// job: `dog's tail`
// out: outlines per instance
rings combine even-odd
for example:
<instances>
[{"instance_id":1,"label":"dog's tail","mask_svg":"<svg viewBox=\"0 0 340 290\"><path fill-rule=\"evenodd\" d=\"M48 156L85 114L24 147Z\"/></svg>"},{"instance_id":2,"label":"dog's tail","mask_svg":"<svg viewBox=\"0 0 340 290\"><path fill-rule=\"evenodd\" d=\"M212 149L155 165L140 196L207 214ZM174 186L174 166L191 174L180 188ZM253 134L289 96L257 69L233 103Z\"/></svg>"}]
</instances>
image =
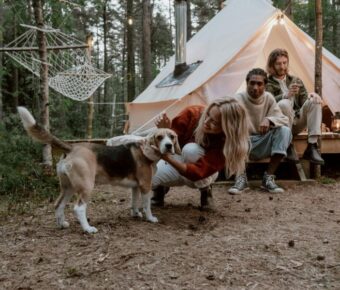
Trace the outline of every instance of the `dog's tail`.
<instances>
[{"instance_id":1,"label":"dog's tail","mask_svg":"<svg viewBox=\"0 0 340 290\"><path fill-rule=\"evenodd\" d=\"M50 144L55 147L59 148L66 152L70 152L72 148L72 146L64 142L53 135L46 130L46 129L39 125L29 111L24 107L17 107L17 109L25 129L26 129L27 133L34 139L41 143L46 144Z\"/></svg>"}]
</instances>

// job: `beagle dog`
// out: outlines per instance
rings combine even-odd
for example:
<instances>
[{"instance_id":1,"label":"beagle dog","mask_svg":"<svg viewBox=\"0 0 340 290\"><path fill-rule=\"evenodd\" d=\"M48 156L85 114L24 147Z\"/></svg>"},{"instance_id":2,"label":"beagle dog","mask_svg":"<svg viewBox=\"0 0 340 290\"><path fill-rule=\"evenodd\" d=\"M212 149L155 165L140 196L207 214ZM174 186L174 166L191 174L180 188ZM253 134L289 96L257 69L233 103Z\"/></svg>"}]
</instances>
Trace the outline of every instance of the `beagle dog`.
<instances>
[{"instance_id":1,"label":"beagle dog","mask_svg":"<svg viewBox=\"0 0 340 290\"><path fill-rule=\"evenodd\" d=\"M44 144L49 144L61 149L66 153L57 164L57 173L60 183L60 195L55 204L56 211L55 212L57 225L61 228L65 228L69 227L69 223L65 220L64 209L67 203L74 194L78 196L74 209L75 214L81 225L83 230L88 233L94 233L98 230L89 224L86 214L86 210L90 195L95 185L104 183L115 185L119 185L132 188L132 205L131 215L137 217L142 217L142 213L139 210L139 200L142 195L142 206L147 220L151 222L158 222L157 218L152 215L150 204L152 177L156 169L156 163L160 160L161 154L169 153L173 154L176 153L180 154L180 148L178 144L176 133L169 129L156 129L153 133L142 139L118 145L113 143L109 146L90 143L79 143L71 145L59 139L47 131L37 123L29 111L23 107L18 107L18 111L24 126L29 135L38 141Z\"/></svg>"}]
</instances>

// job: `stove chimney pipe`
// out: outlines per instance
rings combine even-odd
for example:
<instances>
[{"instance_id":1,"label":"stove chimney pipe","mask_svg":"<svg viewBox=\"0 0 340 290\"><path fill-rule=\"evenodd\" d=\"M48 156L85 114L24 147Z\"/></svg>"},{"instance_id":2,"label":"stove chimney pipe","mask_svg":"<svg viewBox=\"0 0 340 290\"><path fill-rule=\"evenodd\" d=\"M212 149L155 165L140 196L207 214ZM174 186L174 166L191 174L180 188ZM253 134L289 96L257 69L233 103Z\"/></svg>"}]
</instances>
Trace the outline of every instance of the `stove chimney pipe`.
<instances>
[{"instance_id":1,"label":"stove chimney pipe","mask_svg":"<svg viewBox=\"0 0 340 290\"><path fill-rule=\"evenodd\" d=\"M176 32L176 43L175 58L175 62L174 77L178 76L188 69L188 66L186 62L186 53L187 31L187 4L186 0L175 0L175 10Z\"/></svg>"}]
</instances>

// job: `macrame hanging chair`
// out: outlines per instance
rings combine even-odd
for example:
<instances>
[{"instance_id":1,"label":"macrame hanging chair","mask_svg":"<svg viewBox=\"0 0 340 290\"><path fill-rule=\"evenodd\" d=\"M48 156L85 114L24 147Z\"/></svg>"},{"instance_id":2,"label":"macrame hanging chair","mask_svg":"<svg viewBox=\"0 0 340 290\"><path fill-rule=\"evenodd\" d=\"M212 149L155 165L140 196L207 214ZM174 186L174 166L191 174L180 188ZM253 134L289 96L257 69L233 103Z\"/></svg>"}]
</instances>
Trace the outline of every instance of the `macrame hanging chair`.
<instances>
[{"instance_id":1,"label":"macrame hanging chair","mask_svg":"<svg viewBox=\"0 0 340 290\"><path fill-rule=\"evenodd\" d=\"M43 31L45 34L47 49L47 59L49 82L49 86L61 94L74 100L82 101L90 97L94 92L107 78L112 76L92 66L86 54L86 45L82 42L70 36L63 33L59 30L47 27L43 29L26 25L21 25L30 29L11 42L4 48L6 54L37 76L40 76L41 61L39 59L39 51L36 45L37 41L37 30Z\"/></svg>"}]
</instances>

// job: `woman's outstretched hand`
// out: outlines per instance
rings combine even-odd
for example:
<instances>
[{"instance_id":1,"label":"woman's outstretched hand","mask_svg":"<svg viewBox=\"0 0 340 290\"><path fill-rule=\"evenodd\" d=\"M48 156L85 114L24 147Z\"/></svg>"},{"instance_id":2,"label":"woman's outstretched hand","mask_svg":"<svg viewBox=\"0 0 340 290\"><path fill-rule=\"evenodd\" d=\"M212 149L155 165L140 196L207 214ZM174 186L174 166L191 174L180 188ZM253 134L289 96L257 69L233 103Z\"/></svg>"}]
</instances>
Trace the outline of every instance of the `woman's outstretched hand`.
<instances>
[{"instance_id":1,"label":"woman's outstretched hand","mask_svg":"<svg viewBox=\"0 0 340 290\"><path fill-rule=\"evenodd\" d=\"M171 126L171 122L169 118L166 114L166 113L162 112L164 113L162 113L158 116L157 116L155 120L155 124L157 128L170 128Z\"/></svg>"}]
</instances>

